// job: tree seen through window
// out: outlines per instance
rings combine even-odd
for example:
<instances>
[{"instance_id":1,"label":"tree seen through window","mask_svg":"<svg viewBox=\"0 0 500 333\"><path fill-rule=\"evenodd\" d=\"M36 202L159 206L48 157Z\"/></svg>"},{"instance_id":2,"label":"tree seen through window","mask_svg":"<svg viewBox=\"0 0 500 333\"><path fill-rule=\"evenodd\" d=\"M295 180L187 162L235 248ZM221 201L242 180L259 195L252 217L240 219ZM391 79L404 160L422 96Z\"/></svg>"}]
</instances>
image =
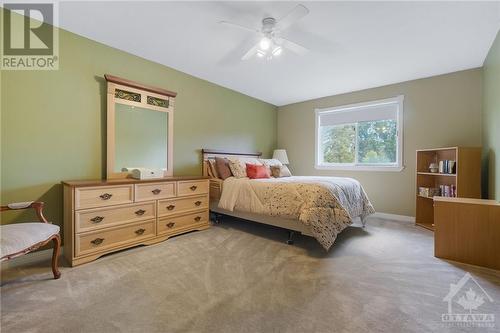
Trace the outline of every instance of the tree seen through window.
<instances>
[{"instance_id":1,"label":"tree seen through window","mask_svg":"<svg viewBox=\"0 0 500 333\"><path fill-rule=\"evenodd\" d=\"M368 121L352 124L346 124L321 127L321 146L324 162L328 163L345 164L387 164L396 163L397 155L397 124L395 120L389 120Z\"/></svg>"}]
</instances>

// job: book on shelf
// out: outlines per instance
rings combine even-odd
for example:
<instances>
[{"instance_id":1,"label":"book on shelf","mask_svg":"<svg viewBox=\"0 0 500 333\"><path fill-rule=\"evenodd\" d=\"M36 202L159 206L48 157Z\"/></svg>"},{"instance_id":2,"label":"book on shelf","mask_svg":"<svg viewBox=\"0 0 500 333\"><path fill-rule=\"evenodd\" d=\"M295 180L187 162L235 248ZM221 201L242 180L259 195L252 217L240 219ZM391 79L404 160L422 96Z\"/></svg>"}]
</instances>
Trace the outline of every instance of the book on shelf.
<instances>
[{"instance_id":1,"label":"book on shelf","mask_svg":"<svg viewBox=\"0 0 500 333\"><path fill-rule=\"evenodd\" d=\"M426 187L419 187L418 190L418 195L422 197L427 197L431 198L435 196L450 197L456 197L457 195L456 190L456 186L454 185L439 185L439 187L438 188Z\"/></svg>"},{"instance_id":2,"label":"book on shelf","mask_svg":"<svg viewBox=\"0 0 500 333\"><path fill-rule=\"evenodd\" d=\"M440 188L440 196L445 197L456 197L456 186L454 185L440 185L439 190Z\"/></svg>"},{"instance_id":3,"label":"book on shelf","mask_svg":"<svg viewBox=\"0 0 500 333\"><path fill-rule=\"evenodd\" d=\"M456 172L456 161L454 160L440 160L438 164L438 171L439 173L448 174L455 174Z\"/></svg>"}]
</instances>

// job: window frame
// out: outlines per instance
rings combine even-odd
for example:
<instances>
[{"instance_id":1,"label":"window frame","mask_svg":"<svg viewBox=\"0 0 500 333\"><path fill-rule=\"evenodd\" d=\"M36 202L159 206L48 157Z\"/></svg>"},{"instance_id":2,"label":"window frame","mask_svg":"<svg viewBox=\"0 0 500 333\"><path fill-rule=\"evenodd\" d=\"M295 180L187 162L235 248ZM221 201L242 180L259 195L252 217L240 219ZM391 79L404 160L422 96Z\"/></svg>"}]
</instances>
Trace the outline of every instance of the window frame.
<instances>
[{"instance_id":1,"label":"window frame","mask_svg":"<svg viewBox=\"0 0 500 333\"><path fill-rule=\"evenodd\" d=\"M403 157L403 144L404 100L404 95L400 95L392 98L383 99L334 107L320 108L315 108L315 169L322 170L336 170L359 171L386 171L401 172L405 167ZM387 164L375 163L371 164L365 163L326 163L320 160L322 156L320 144L321 141L320 120L321 115L334 112L348 112L369 106L376 106L385 104L397 104L398 107L396 115L396 130L397 141L396 162ZM358 128L359 122L356 122L356 151L355 159L358 159Z\"/></svg>"}]
</instances>

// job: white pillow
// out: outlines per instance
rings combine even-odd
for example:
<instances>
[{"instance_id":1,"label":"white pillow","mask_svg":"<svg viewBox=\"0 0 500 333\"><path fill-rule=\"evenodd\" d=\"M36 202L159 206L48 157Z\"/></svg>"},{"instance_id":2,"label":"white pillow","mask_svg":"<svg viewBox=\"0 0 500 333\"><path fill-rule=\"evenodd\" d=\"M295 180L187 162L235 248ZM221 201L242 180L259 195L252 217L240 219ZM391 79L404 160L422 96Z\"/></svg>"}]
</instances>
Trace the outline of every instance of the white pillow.
<instances>
[{"instance_id":1,"label":"white pillow","mask_svg":"<svg viewBox=\"0 0 500 333\"><path fill-rule=\"evenodd\" d=\"M260 160L256 158L246 157L239 157L235 158L230 158L233 160L237 160L241 163L246 167L246 163L251 164L262 165L262 162L258 161Z\"/></svg>"},{"instance_id":2,"label":"white pillow","mask_svg":"<svg viewBox=\"0 0 500 333\"><path fill-rule=\"evenodd\" d=\"M278 166L282 166L283 164L277 159L259 159L260 162L264 165L269 166L267 167Z\"/></svg>"}]
</instances>

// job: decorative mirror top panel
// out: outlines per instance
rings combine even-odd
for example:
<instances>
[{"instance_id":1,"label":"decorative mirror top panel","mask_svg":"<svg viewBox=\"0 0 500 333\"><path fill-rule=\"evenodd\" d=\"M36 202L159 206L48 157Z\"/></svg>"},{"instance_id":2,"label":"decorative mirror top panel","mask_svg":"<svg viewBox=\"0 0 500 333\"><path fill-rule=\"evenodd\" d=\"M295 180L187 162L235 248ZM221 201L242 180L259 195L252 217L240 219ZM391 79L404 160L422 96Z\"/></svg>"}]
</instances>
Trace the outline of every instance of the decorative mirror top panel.
<instances>
[{"instance_id":1,"label":"decorative mirror top panel","mask_svg":"<svg viewBox=\"0 0 500 333\"><path fill-rule=\"evenodd\" d=\"M167 99L163 99L151 96L147 96L147 104L160 107L168 108L169 106L169 100Z\"/></svg>"},{"instance_id":2,"label":"decorative mirror top panel","mask_svg":"<svg viewBox=\"0 0 500 333\"><path fill-rule=\"evenodd\" d=\"M141 102L141 94L123 90L119 89L115 89L115 97L121 99L127 100L130 101Z\"/></svg>"}]
</instances>

